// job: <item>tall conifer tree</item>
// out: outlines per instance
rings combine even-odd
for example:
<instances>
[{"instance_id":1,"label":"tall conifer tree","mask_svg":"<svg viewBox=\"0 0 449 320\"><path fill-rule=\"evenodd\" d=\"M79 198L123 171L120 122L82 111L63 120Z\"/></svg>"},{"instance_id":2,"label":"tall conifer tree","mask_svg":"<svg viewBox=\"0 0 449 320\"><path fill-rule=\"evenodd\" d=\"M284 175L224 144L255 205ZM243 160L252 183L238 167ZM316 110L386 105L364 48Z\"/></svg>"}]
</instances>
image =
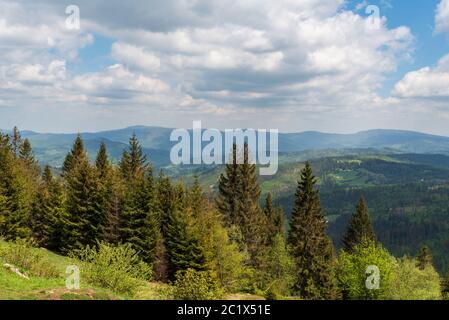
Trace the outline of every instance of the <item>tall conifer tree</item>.
<instances>
[{"instance_id":1,"label":"tall conifer tree","mask_svg":"<svg viewBox=\"0 0 449 320\"><path fill-rule=\"evenodd\" d=\"M50 220L50 217L47 211L47 206L50 198L49 187L52 179L52 175L49 167L46 166L42 177L42 181L40 181L38 189L32 208L31 212L30 221L32 233L32 237L40 247L47 247L52 233L52 224Z\"/></svg>"},{"instance_id":2,"label":"tall conifer tree","mask_svg":"<svg viewBox=\"0 0 449 320\"><path fill-rule=\"evenodd\" d=\"M167 217L166 234L166 239L169 261L169 274L172 279L177 271L191 268L197 270L204 270L206 261L203 250L198 239L199 235L195 233L195 225L199 218L200 211L195 214L188 198L191 194L185 190L184 186L181 181L174 188L174 199L175 201L174 212ZM195 192L202 192L198 188Z\"/></svg>"},{"instance_id":3,"label":"tall conifer tree","mask_svg":"<svg viewBox=\"0 0 449 320\"><path fill-rule=\"evenodd\" d=\"M345 234L342 241L344 246L344 249L348 252L352 252L355 246L362 244L364 241L371 242L376 241L376 237L374 231L372 227L371 222L365 200L361 197L358 204L355 212L352 216L349 222L349 225Z\"/></svg>"},{"instance_id":4,"label":"tall conifer tree","mask_svg":"<svg viewBox=\"0 0 449 320\"><path fill-rule=\"evenodd\" d=\"M97 153L95 164L96 169L99 180L99 191L101 200L100 207L104 221L104 233L103 237L107 242L117 244L120 238L119 231L119 225L121 214L121 206L122 202L120 190L120 187L117 185L118 181L115 176L115 172L108 158L107 149L105 143L102 142Z\"/></svg>"},{"instance_id":5,"label":"tall conifer tree","mask_svg":"<svg viewBox=\"0 0 449 320\"><path fill-rule=\"evenodd\" d=\"M297 293L303 298L308 299L334 299L337 295L337 291L334 274L334 252L331 240L325 233L326 227L326 221L321 208L318 191L315 190L316 178L314 177L310 163L307 162L304 168L301 172L301 178L299 182L295 196L295 201L292 213L288 242L291 247L293 256L297 267L297 276L294 288Z\"/></svg>"},{"instance_id":6,"label":"tall conifer tree","mask_svg":"<svg viewBox=\"0 0 449 320\"><path fill-rule=\"evenodd\" d=\"M79 135L75 141L71 154L70 152L64 164L64 175L66 182L67 193L66 212L66 216L64 220L64 251L81 248L87 245L96 245L97 241L102 240L104 227L106 222L106 218L102 209L102 201L103 201L100 182L96 168L90 165L80 137Z\"/></svg>"},{"instance_id":7,"label":"tall conifer tree","mask_svg":"<svg viewBox=\"0 0 449 320\"><path fill-rule=\"evenodd\" d=\"M157 243L159 225L155 192L155 188L152 170L147 161L146 157L143 153L142 148L135 134L130 138L129 145L129 149L124 151L120 164L120 169L125 185L124 203L120 227L122 241L130 243L145 262L153 263L155 258L155 250Z\"/></svg>"},{"instance_id":8,"label":"tall conifer tree","mask_svg":"<svg viewBox=\"0 0 449 320\"><path fill-rule=\"evenodd\" d=\"M238 203L239 195L240 175L238 162L237 159L237 146L234 142L232 149L230 159L230 163L226 164L225 173L220 175L218 187L218 195L216 199L216 205L219 212L223 215L228 226L232 225L237 223L237 213L239 209L239 201Z\"/></svg>"},{"instance_id":9,"label":"tall conifer tree","mask_svg":"<svg viewBox=\"0 0 449 320\"><path fill-rule=\"evenodd\" d=\"M285 220L284 219L284 213L282 208L277 208L273 206L272 197L271 193L268 193L266 197L263 212L265 217L266 223L266 229L267 240L270 245L276 236L276 235L280 234L284 235L285 230L284 225Z\"/></svg>"},{"instance_id":10,"label":"tall conifer tree","mask_svg":"<svg viewBox=\"0 0 449 320\"><path fill-rule=\"evenodd\" d=\"M42 180L34 202L31 217L32 236L39 245L58 252L61 249L63 233L64 205L64 197L62 187L59 181L54 178L49 166L47 165L44 169L42 176Z\"/></svg>"},{"instance_id":11,"label":"tall conifer tree","mask_svg":"<svg viewBox=\"0 0 449 320\"><path fill-rule=\"evenodd\" d=\"M71 150L67 155L64 161L62 171L63 176L71 171L80 163L84 161L87 161L87 154L84 148L84 143L82 139L80 134L78 134L73 145Z\"/></svg>"},{"instance_id":12,"label":"tall conifer tree","mask_svg":"<svg viewBox=\"0 0 449 320\"><path fill-rule=\"evenodd\" d=\"M0 199L1 206L0 211L0 231L6 239L27 238L31 235L30 222L30 215L33 201L36 191L36 172L27 166L27 164L19 159L19 154L23 141L17 128L15 128L12 137L6 135L0 134Z\"/></svg>"},{"instance_id":13,"label":"tall conifer tree","mask_svg":"<svg viewBox=\"0 0 449 320\"><path fill-rule=\"evenodd\" d=\"M17 127L16 125L13 129L13 131L11 137L11 142L12 150L15 156L18 157L20 153L20 149L23 142L20 132Z\"/></svg>"},{"instance_id":14,"label":"tall conifer tree","mask_svg":"<svg viewBox=\"0 0 449 320\"><path fill-rule=\"evenodd\" d=\"M266 234L264 229L265 223L262 211L259 205L260 194L261 192L257 179L256 166L249 157L249 148L247 143L245 143L243 153L243 163L238 168L240 181L238 187L238 196L237 200L238 206L237 214L235 222L240 228L242 232L243 239L254 264L256 264L256 259L260 252L266 238Z\"/></svg>"}]
</instances>

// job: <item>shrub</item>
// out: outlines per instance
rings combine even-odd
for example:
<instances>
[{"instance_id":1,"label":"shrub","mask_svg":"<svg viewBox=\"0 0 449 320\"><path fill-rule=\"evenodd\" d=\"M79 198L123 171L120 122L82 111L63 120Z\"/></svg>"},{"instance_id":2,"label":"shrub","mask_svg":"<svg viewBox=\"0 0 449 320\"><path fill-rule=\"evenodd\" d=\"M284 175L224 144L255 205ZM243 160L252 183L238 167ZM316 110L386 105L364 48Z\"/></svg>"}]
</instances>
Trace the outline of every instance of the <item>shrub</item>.
<instances>
[{"instance_id":1,"label":"shrub","mask_svg":"<svg viewBox=\"0 0 449 320\"><path fill-rule=\"evenodd\" d=\"M269 249L266 256L263 270L262 271L262 279L261 284L263 288L266 288L265 297L270 300L277 300L284 296L289 295L292 287L295 281L295 263L293 259L290 255L287 248L283 234L279 234L274 237L273 245Z\"/></svg>"},{"instance_id":2,"label":"shrub","mask_svg":"<svg viewBox=\"0 0 449 320\"><path fill-rule=\"evenodd\" d=\"M341 251L338 264L338 271L337 275L344 297L348 299L370 300L383 299L389 299L389 294L395 280L395 274L397 266L396 259L387 252L389 251L372 242L355 247L352 253ZM378 267L379 275L379 288L368 288L367 284L370 280L373 271L367 268L371 266Z\"/></svg>"},{"instance_id":3,"label":"shrub","mask_svg":"<svg viewBox=\"0 0 449 320\"><path fill-rule=\"evenodd\" d=\"M237 292L249 287L252 282L252 270L245 265L245 263L249 258L247 254L240 251L237 243L231 241L229 237L226 229L221 226L212 227L212 245L210 250L211 254L211 268L215 273L222 288L228 292Z\"/></svg>"},{"instance_id":4,"label":"shrub","mask_svg":"<svg viewBox=\"0 0 449 320\"><path fill-rule=\"evenodd\" d=\"M111 246L105 243L99 243L97 248L85 247L87 248L72 253L72 256L86 262L83 268L83 274L87 277L87 281L93 284L101 287L108 288L119 293L132 294L142 285L145 280L151 280L152 276L152 271L151 267L140 260L136 251L128 244L115 246Z\"/></svg>"},{"instance_id":5,"label":"shrub","mask_svg":"<svg viewBox=\"0 0 449 320\"><path fill-rule=\"evenodd\" d=\"M391 289L390 295L390 299L397 300L437 300L441 299L440 277L431 264L421 270L417 265L416 260L406 257L399 260L396 272L396 278L394 284Z\"/></svg>"},{"instance_id":6,"label":"shrub","mask_svg":"<svg viewBox=\"0 0 449 320\"><path fill-rule=\"evenodd\" d=\"M37 248L33 248L33 242L26 240L17 240L16 242L10 243L2 248L0 251L0 255L5 263L11 264L25 272L30 274L30 275L47 278L54 278L60 275L57 269L48 259L44 253Z\"/></svg>"},{"instance_id":7,"label":"shrub","mask_svg":"<svg viewBox=\"0 0 449 320\"><path fill-rule=\"evenodd\" d=\"M222 291L216 279L210 271L198 271L191 269L178 271L176 275L176 280L174 284L173 295L176 300L209 300L220 299L222 296Z\"/></svg>"}]
</instances>

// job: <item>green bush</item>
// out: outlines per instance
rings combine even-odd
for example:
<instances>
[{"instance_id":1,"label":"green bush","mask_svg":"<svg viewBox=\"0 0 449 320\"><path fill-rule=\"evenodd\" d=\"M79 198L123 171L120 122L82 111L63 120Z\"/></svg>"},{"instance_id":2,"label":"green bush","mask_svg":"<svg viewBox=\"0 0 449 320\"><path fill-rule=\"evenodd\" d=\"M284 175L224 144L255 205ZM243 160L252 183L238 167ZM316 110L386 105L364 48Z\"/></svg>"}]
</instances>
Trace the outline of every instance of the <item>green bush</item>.
<instances>
[{"instance_id":1,"label":"green bush","mask_svg":"<svg viewBox=\"0 0 449 320\"><path fill-rule=\"evenodd\" d=\"M129 244L116 246L111 246L105 243L99 243L97 248L85 247L87 248L72 253L72 257L78 258L85 263L82 270L83 275L87 277L87 281L94 285L110 289L119 293L130 294L134 294L137 289L147 281L152 280L152 268L148 265L141 261L136 252Z\"/></svg>"},{"instance_id":2,"label":"green bush","mask_svg":"<svg viewBox=\"0 0 449 320\"><path fill-rule=\"evenodd\" d=\"M220 299L223 294L217 280L210 271L198 271L191 269L180 271L178 271L176 275L176 280L174 284L173 295L176 300L209 300Z\"/></svg>"},{"instance_id":3,"label":"green bush","mask_svg":"<svg viewBox=\"0 0 449 320\"><path fill-rule=\"evenodd\" d=\"M344 298L348 299L363 300L375 300L390 299L390 291L395 281L397 262L395 258L389 254L387 250L373 242L355 247L352 253L341 251L339 258L337 276ZM370 280L373 274L368 267L373 266L379 269L379 289L368 288L367 284Z\"/></svg>"},{"instance_id":4,"label":"green bush","mask_svg":"<svg viewBox=\"0 0 449 320\"><path fill-rule=\"evenodd\" d=\"M295 281L295 263L288 251L284 236L280 234L275 236L273 243L266 256L266 262L264 263L264 267L262 271L263 276L261 282L262 288L266 288L265 297L270 300L278 300L282 296L286 296L291 293L291 289Z\"/></svg>"},{"instance_id":5,"label":"green bush","mask_svg":"<svg viewBox=\"0 0 449 320\"><path fill-rule=\"evenodd\" d=\"M34 276L48 278L54 278L60 275L56 267L51 263L43 252L39 251L40 249L33 247L33 242L26 240L17 240L16 242L10 243L2 248L0 251L0 256L4 262L15 266L27 274Z\"/></svg>"},{"instance_id":6,"label":"green bush","mask_svg":"<svg viewBox=\"0 0 449 320\"><path fill-rule=\"evenodd\" d=\"M231 240L226 229L221 226L215 226L212 230L212 245L210 250L211 252L211 268L217 276L217 278L222 288L227 292L238 292L250 287L253 282L253 270L247 267L246 262L249 258L248 254L239 250L239 245Z\"/></svg>"},{"instance_id":7,"label":"green bush","mask_svg":"<svg viewBox=\"0 0 449 320\"><path fill-rule=\"evenodd\" d=\"M432 265L427 266L422 270L417 267L417 260L406 257L399 260L396 272L396 277L395 282L391 289L390 295L390 299L397 300L437 300L441 299L440 277L433 267Z\"/></svg>"}]
</instances>

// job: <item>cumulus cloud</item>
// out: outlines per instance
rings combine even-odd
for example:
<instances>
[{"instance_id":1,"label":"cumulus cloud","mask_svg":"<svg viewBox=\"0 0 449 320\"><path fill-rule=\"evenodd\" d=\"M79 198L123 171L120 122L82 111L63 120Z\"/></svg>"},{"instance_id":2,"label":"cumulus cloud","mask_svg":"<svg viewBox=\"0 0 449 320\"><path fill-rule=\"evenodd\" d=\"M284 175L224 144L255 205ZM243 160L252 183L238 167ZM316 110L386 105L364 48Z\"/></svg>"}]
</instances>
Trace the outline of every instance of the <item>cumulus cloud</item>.
<instances>
[{"instance_id":1,"label":"cumulus cloud","mask_svg":"<svg viewBox=\"0 0 449 320\"><path fill-rule=\"evenodd\" d=\"M225 6L212 1L207 11L213 18L214 24L208 25L205 20L190 26L164 32L142 29L137 32L121 30L116 34L125 42L136 47L149 48L160 57L163 76L182 86L189 95L208 99L217 104L237 104L241 107L265 107L280 108L297 104L298 110L304 103L326 105L340 99L342 105L360 103L360 93L367 98L374 96L386 74L395 70L400 59L411 52L413 37L408 28L387 29L385 19L381 20L380 29L369 28L367 19L352 12L341 10L342 1L281 1L235 2Z\"/></svg>"},{"instance_id":2,"label":"cumulus cloud","mask_svg":"<svg viewBox=\"0 0 449 320\"><path fill-rule=\"evenodd\" d=\"M114 106L107 118L118 126L130 124L131 120L152 124L164 122L168 125L178 125L194 118L210 120L212 125L239 124L243 126L267 125L265 114L276 115L276 125L297 130L308 120L302 113L312 113L315 118L334 117L336 113L351 115L366 112L366 108L376 108L383 103L377 92L388 74L394 72L400 63L412 54L414 38L408 27L388 28L386 18L382 17L378 28L373 28L364 12L357 13L345 10L345 0L253 0L239 1L206 0L153 1L137 0L130 7L117 0L79 1L82 30L71 31L64 27L65 8L71 2L43 0L37 2L0 0L0 59L0 89L3 95L0 106L24 106L33 100L33 106L43 108L63 102L66 108L83 108L95 113L98 106ZM114 62L93 71L75 72L69 67L82 63L78 52L88 46L95 46L96 34L114 40L108 55ZM177 111L164 116L164 111ZM131 109L138 114L131 117Z\"/></svg>"},{"instance_id":3,"label":"cumulus cloud","mask_svg":"<svg viewBox=\"0 0 449 320\"><path fill-rule=\"evenodd\" d=\"M445 32L449 32L449 0L441 0L441 1L438 5L436 12L435 23L435 31L438 33Z\"/></svg>"},{"instance_id":4,"label":"cumulus cloud","mask_svg":"<svg viewBox=\"0 0 449 320\"><path fill-rule=\"evenodd\" d=\"M124 43L117 42L113 44L111 54L113 58L126 64L130 66L138 69L142 69L151 72L158 71L160 67L160 58L150 52L147 52L145 49Z\"/></svg>"},{"instance_id":5,"label":"cumulus cloud","mask_svg":"<svg viewBox=\"0 0 449 320\"><path fill-rule=\"evenodd\" d=\"M449 99L449 54L440 59L437 66L433 68L429 67L426 67L419 70L407 73L402 80L397 83L393 91L394 95L403 98L420 98L437 99L444 98Z\"/></svg>"},{"instance_id":6,"label":"cumulus cloud","mask_svg":"<svg viewBox=\"0 0 449 320\"><path fill-rule=\"evenodd\" d=\"M421 99L432 100L433 105L441 109L441 103L446 103L449 98L449 53L441 58L435 66L429 66L407 73L394 87L392 94L396 98L412 100ZM435 19L435 33L449 32L449 0L441 0L436 8Z\"/></svg>"}]
</instances>

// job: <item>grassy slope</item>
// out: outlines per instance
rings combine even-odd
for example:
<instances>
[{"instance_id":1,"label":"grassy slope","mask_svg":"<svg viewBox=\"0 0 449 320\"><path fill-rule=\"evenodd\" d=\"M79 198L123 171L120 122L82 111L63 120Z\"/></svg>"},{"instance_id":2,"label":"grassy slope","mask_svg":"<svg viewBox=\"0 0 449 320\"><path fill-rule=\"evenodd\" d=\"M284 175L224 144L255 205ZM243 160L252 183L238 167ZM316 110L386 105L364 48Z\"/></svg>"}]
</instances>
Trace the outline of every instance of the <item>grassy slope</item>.
<instances>
[{"instance_id":1,"label":"grassy slope","mask_svg":"<svg viewBox=\"0 0 449 320\"><path fill-rule=\"evenodd\" d=\"M115 299L130 299L130 297L115 293L107 289L94 287L87 285L83 285L81 277L81 290L69 290L65 288L65 278L63 277L67 266L74 264L70 258L65 257L55 254L44 249L33 249L36 250L45 250L48 258L51 262L60 272L61 276L53 279L48 279L30 276L30 280L25 279L8 270L3 267L4 262L0 260L0 300L29 300L62 299L62 300L83 299L91 300L96 299L106 300ZM133 299L161 299L165 298L164 293L167 285L156 283L148 283L147 286L141 288ZM9 245L6 242L0 241L0 247Z\"/></svg>"},{"instance_id":2,"label":"grassy slope","mask_svg":"<svg viewBox=\"0 0 449 320\"><path fill-rule=\"evenodd\" d=\"M155 282L150 282L140 288L138 292L132 297L116 293L107 289L83 285L81 273L81 290L66 290L64 274L67 266L75 264L70 258L58 255L44 249L34 249L35 250L44 250L49 260L60 272L61 276L53 279L48 279L30 276L28 280L20 277L2 266L4 262L0 257L0 300L123 300L127 299L142 300L156 300L171 299L168 293L169 285ZM225 297L225 299L240 300L259 300L264 298L254 295L240 293L242 294L231 294ZM0 249L9 244L0 239Z\"/></svg>"}]
</instances>

